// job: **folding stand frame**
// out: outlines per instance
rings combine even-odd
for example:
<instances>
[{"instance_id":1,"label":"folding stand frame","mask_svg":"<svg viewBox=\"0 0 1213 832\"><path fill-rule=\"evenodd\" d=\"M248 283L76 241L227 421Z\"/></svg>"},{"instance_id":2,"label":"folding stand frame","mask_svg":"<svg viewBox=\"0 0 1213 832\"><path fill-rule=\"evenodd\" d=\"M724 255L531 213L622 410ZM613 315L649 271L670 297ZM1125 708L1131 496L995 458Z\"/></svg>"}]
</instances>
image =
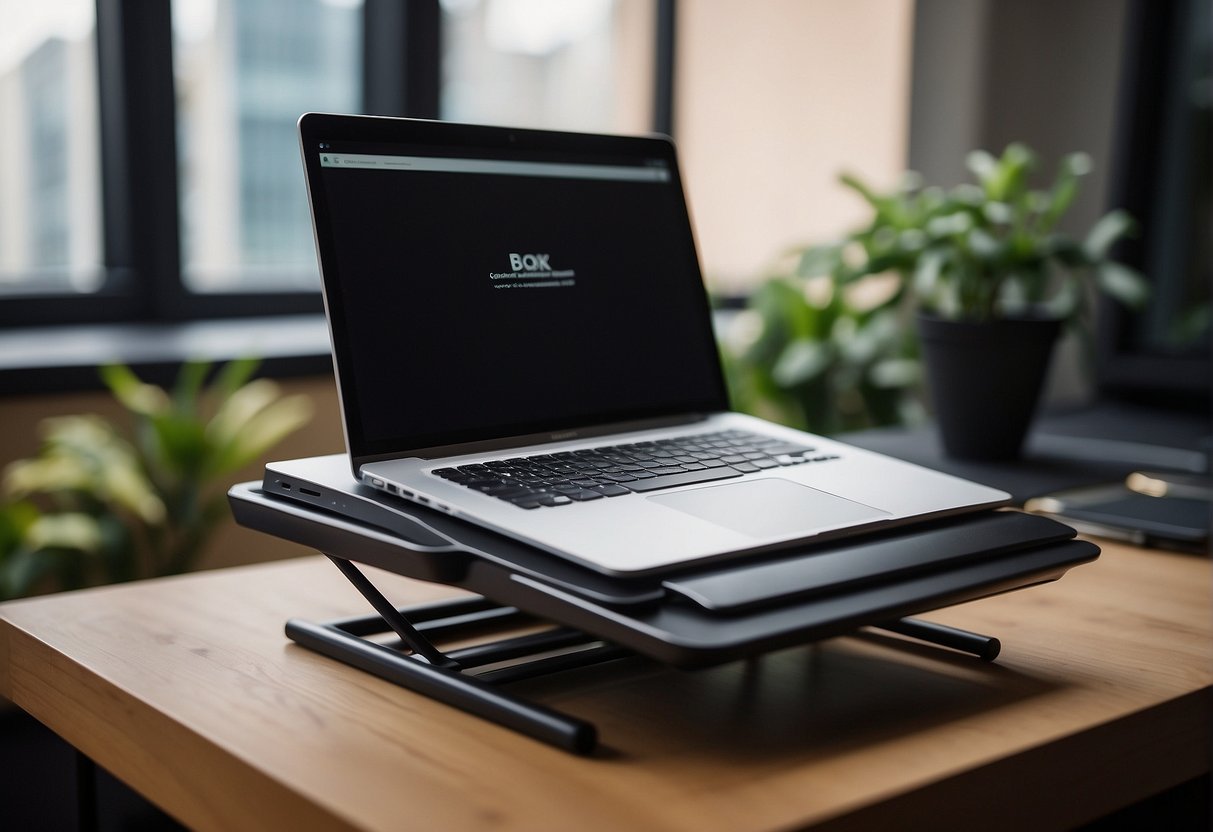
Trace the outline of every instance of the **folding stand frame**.
<instances>
[{"instance_id":1,"label":"folding stand frame","mask_svg":"<svg viewBox=\"0 0 1213 832\"><path fill-rule=\"evenodd\" d=\"M1098 558L1099 549L1056 521L1014 512L985 512L803 548L792 547L739 562L622 579L597 573L436 511L403 503L350 480L347 462L330 460L334 471L308 469L310 480L267 471L267 485L248 483L232 486L228 501L239 524L322 551L370 603L376 614L326 623L291 619L285 633L297 644L570 752L591 753L598 742L594 725L509 693L501 684L635 655L682 668L707 667L873 628L992 660L1001 649L997 639L912 618L927 611L1059 579L1072 567ZM378 567L409 578L457 587L474 596L398 610L358 567Z\"/></svg>"},{"instance_id":2,"label":"folding stand frame","mask_svg":"<svg viewBox=\"0 0 1213 832\"><path fill-rule=\"evenodd\" d=\"M475 596L397 609L351 561L334 555L326 555L375 609L374 614L320 624L292 618L286 625L286 635L300 645L397 684L568 751L590 755L598 745L595 725L502 691L500 684L637 655L632 651L565 626L444 652L435 647L434 639L450 638L493 627L515 626L538 620L533 615ZM911 618L903 618L870 626L932 644L970 653L988 662L997 657L1001 644L996 638ZM367 637L392 631L399 637L399 645L382 644ZM506 666L470 673L489 666L510 662Z\"/></svg>"}]
</instances>

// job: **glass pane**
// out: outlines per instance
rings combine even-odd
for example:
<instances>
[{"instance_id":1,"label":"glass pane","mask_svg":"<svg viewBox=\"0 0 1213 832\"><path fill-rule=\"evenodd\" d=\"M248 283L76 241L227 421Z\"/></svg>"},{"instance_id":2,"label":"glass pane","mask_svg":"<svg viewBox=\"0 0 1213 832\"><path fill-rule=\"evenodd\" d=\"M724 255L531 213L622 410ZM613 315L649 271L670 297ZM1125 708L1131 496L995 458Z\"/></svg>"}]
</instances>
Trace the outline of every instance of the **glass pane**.
<instances>
[{"instance_id":1,"label":"glass pane","mask_svg":"<svg viewBox=\"0 0 1213 832\"><path fill-rule=\"evenodd\" d=\"M651 0L442 0L443 56L441 102L443 120L601 132L637 133L651 131L655 5Z\"/></svg>"},{"instance_id":2,"label":"glass pane","mask_svg":"<svg viewBox=\"0 0 1213 832\"><path fill-rule=\"evenodd\" d=\"M0 125L4 125L3 152L0 156L0 292L89 292L99 288L101 277L100 179L94 8L92 0L0 0Z\"/></svg>"},{"instance_id":3,"label":"glass pane","mask_svg":"<svg viewBox=\"0 0 1213 832\"><path fill-rule=\"evenodd\" d=\"M359 112L361 107L361 0L294 0L288 5L275 0L173 0L174 64L177 102L182 274L188 288L198 292L314 289L319 283L295 124L305 111Z\"/></svg>"}]
</instances>

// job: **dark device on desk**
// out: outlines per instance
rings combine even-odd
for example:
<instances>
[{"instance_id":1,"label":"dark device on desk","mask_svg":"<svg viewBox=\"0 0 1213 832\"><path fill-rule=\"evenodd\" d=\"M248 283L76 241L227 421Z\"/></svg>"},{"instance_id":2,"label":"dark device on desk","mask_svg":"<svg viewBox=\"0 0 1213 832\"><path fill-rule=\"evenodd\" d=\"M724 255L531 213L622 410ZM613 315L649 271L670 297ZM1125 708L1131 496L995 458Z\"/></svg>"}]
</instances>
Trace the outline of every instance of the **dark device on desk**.
<instances>
[{"instance_id":1,"label":"dark device on desk","mask_svg":"<svg viewBox=\"0 0 1213 832\"><path fill-rule=\"evenodd\" d=\"M1025 506L1027 510L1052 516L1072 525L1081 532L1128 541L1135 544L1208 554L1211 514L1213 507L1213 481L1204 478L1159 474L1134 473L1121 483L1078 488L1028 500Z\"/></svg>"}]
</instances>

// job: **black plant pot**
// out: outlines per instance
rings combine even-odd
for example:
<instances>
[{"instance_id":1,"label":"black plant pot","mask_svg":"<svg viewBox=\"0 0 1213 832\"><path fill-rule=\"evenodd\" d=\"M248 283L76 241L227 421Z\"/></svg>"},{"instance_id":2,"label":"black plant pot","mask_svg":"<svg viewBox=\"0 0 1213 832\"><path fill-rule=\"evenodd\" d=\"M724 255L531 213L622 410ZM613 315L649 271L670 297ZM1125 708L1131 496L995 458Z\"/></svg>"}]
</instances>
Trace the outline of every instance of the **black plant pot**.
<instances>
[{"instance_id":1,"label":"black plant pot","mask_svg":"<svg viewBox=\"0 0 1213 832\"><path fill-rule=\"evenodd\" d=\"M918 315L918 329L926 364L928 385L945 452L955 458L978 460L1008 460L1018 456L1037 404L1054 343L1060 331L1060 320L1048 318L1025 318L979 322L947 320L924 314Z\"/></svg>"}]
</instances>

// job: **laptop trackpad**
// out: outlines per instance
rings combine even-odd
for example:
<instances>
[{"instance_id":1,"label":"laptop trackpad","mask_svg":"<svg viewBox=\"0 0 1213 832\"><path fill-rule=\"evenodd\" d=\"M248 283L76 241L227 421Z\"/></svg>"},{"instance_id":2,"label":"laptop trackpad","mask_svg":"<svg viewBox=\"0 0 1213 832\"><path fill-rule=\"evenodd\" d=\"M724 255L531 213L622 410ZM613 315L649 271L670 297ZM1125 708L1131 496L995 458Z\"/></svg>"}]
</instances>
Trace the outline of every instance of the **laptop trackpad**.
<instances>
[{"instance_id":1,"label":"laptop trackpad","mask_svg":"<svg viewBox=\"0 0 1213 832\"><path fill-rule=\"evenodd\" d=\"M735 531L758 538L793 535L821 529L871 522L890 516L887 512L786 480L767 478L652 496L647 499Z\"/></svg>"}]
</instances>

